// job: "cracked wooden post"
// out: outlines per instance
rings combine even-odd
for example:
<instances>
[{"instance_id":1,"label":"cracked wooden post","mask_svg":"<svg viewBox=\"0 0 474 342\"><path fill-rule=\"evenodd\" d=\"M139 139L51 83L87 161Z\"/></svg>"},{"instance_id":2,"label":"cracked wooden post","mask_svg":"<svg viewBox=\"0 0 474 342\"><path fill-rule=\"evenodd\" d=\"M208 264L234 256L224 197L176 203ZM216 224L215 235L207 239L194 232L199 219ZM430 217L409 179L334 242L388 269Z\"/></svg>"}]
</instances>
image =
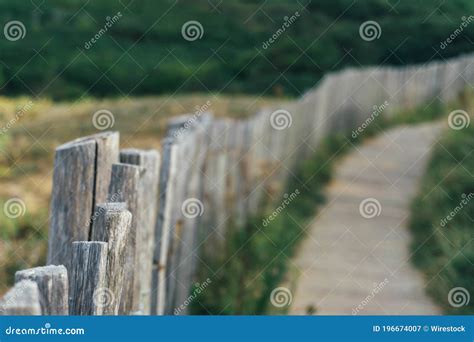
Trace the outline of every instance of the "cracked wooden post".
<instances>
[{"instance_id":1,"label":"cracked wooden post","mask_svg":"<svg viewBox=\"0 0 474 342\"><path fill-rule=\"evenodd\" d=\"M140 289L139 306L139 310L143 315L149 315L151 311L152 276L153 264L153 256L155 245L155 230L158 207L158 190L159 172L160 156L157 150L150 150L126 149L120 151L120 162L127 164L136 165L143 168L143 174L140 178L138 189L138 197L141 204L139 216L137 219L137 247L137 257L139 261L137 272L138 277L135 281L139 283Z\"/></svg>"},{"instance_id":2,"label":"cracked wooden post","mask_svg":"<svg viewBox=\"0 0 474 342\"><path fill-rule=\"evenodd\" d=\"M94 241L102 241L108 243L108 252L106 272L106 283L105 288L107 288L116 300L103 307L103 315L125 315L129 313L120 311L120 303L123 296L124 268L126 261L126 251L127 247L130 242L130 227L132 216L130 212L126 209L126 203L105 203L97 205L94 217L93 228L91 238Z\"/></svg>"},{"instance_id":3,"label":"cracked wooden post","mask_svg":"<svg viewBox=\"0 0 474 342\"><path fill-rule=\"evenodd\" d=\"M15 273L15 282L18 283L25 280L29 280L35 282L38 286L42 315L68 315L68 274L66 269L63 265L59 266L50 265L48 266L39 267L18 271Z\"/></svg>"},{"instance_id":4,"label":"cracked wooden post","mask_svg":"<svg viewBox=\"0 0 474 342\"><path fill-rule=\"evenodd\" d=\"M41 315L40 295L37 284L35 282L28 280L22 280L14 285L14 287L8 291L0 301L0 315Z\"/></svg>"},{"instance_id":5,"label":"cracked wooden post","mask_svg":"<svg viewBox=\"0 0 474 342\"><path fill-rule=\"evenodd\" d=\"M70 292L71 296L70 305L70 315L102 315L104 312L104 308L112 304L117 300L111 292L106 286L107 245L107 243L94 241L93 242L85 241L81 241L72 243L73 261L71 276L71 284Z\"/></svg>"},{"instance_id":6,"label":"cracked wooden post","mask_svg":"<svg viewBox=\"0 0 474 342\"><path fill-rule=\"evenodd\" d=\"M56 149L54 164L53 185L50 210L51 217L47 264L63 264L69 271L71 260L72 241L86 241L90 239L91 219L96 203L106 202L110 180L112 164L118 162L118 154L119 134L115 132L108 132L80 138L62 145Z\"/></svg>"},{"instance_id":7,"label":"cracked wooden post","mask_svg":"<svg viewBox=\"0 0 474 342\"><path fill-rule=\"evenodd\" d=\"M125 253L126 257L124 268L124 273L123 292L119 310L122 314L130 314L137 313L139 309L140 285L136 276L140 261L137 257L137 233L139 221L141 207L139 192L140 178L142 174L142 168L137 166L119 163L112 166L112 177L109 190L109 201L114 202L125 202L129 211L132 215L129 238Z\"/></svg>"}]
</instances>

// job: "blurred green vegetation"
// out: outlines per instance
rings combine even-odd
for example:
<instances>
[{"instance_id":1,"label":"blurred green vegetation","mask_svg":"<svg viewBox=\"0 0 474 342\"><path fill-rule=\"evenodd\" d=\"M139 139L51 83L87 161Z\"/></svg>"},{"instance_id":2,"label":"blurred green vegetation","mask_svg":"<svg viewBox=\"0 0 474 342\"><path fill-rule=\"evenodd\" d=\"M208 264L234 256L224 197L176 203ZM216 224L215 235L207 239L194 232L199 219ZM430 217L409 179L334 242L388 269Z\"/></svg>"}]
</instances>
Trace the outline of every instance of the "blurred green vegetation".
<instances>
[{"instance_id":1,"label":"blurred green vegetation","mask_svg":"<svg viewBox=\"0 0 474 342\"><path fill-rule=\"evenodd\" d=\"M461 315L474 314L474 301L459 307L453 307L448 300L449 291L456 287L461 287L467 290L470 295L474 296L474 246L473 242L474 212L474 202L471 198L474 194L474 159L472 155L474 148L474 126L472 122L468 127L458 130L447 129L435 147L420 189L419 194L412 204L412 213L410 225L414 238L412 249L414 262L425 274L429 282L427 287L428 291L447 313ZM449 221L445 218L453 212L454 214Z\"/></svg>"},{"instance_id":2,"label":"blurred green vegetation","mask_svg":"<svg viewBox=\"0 0 474 342\"><path fill-rule=\"evenodd\" d=\"M300 192L289 205L265 227L262 223L274 209L263 210L261 215L250 219L244 228L233 228L227 241L226 251L224 255L214 258L207 256L206 261L208 268L202 269L198 279L212 278L212 282L208 290L202 291L199 297L193 302L192 313L197 314L208 314L219 315L223 314L256 315L268 313L270 292L282 282L287 272L290 258L295 254L298 243L304 235L304 229L315 213L315 208L324 202L324 185L330 180L334 163L351 145L349 140L343 135L335 135L323 140L316 153L302 164L297 172L287 185L286 193ZM214 275L209 275L209 267Z\"/></svg>"},{"instance_id":3,"label":"blurred green vegetation","mask_svg":"<svg viewBox=\"0 0 474 342\"><path fill-rule=\"evenodd\" d=\"M56 99L75 98L83 96L116 96L198 91L208 91L232 93L255 93L269 95L299 95L314 84L326 72L349 66L376 64L409 64L454 56L471 51L474 31L466 29L442 50L440 46L462 23L462 18L474 12L474 3L470 0L453 0L442 2L422 1L350 0L328 0L308 1L276 0L269 1L241 0L212 1L202 0L151 0L129 1L103 0L97 1L62 0L26 1L7 0L0 2L0 17L2 26L13 20L20 20L26 28L25 38L15 41L0 38L0 82L3 94L14 95L20 94L48 96ZM373 41L364 41L359 35L359 25L368 20L375 20L381 26L381 37ZM201 39L189 42L180 35L183 24L196 19L202 26L204 31ZM267 48L262 47L297 11L300 16ZM91 41L97 34L98 38L95 43Z\"/></svg>"},{"instance_id":4,"label":"blurred green vegetation","mask_svg":"<svg viewBox=\"0 0 474 342\"><path fill-rule=\"evenodd\" d=\"M448 106L443 106L435 99L424 105L411 110L396 112L390 119L379 115L365 129L361 134L351 138L351 133L330 136L323 140L314 155L304 161L295 176L291 178L286 188L286 193L291 193L298 189L300 193L289 206L264 228L262 222L275 208L271 207L263 211L261 216L252 218L243 230L233 227L230 231L225 255L214 259L205 256L208 268L201 269L197 279L205 279L209 277L213 280L209 291L203 291L191 307L194 314L252 314L285 313L285 308L279 309L270 305L269 300L271 291L282 284L288 276L290 261L304 235L304 229L316 215L318 208L325 202L324 187L331 179L335 163L355 145L391 127L402 124L414 124L438 119L447 115ZM464 246L464 255L471 257L470 262L459 255L452 265L458 265L457 281L473 292L472 283L472 221L470 226L454 227L449 233L458 243L456 247ZM427 237L429 227L433 223L434 212L437 217L452 210L453 201L445 198L444 209L440 211L438 206L432 206L425 201L413 212L416 230L414 246L420 245ZM448 256L439 254L441 247L435 245L427 244L419 258L426 263L416 262L424 271L438 272ZM451 148L459 150L457 155L460 160L473 150L474 136L471 130L463 134L464 139L469 138L470 145L464 146L464 141L460 140L452 141ZM441 168L423 188L425 194L440 181L442 173L453 167L454 160L449 155L437 150L449 164ZM473 192L473 177L464 170L463 177L471 177L469 181L461 177L449 182L454 186L463 186L466 193ZM446 297L448 292L444 288L438 295ZM474 170L471 157L470 165L466 165L467 170ZM448 273L452 272L449 266L444 272ZM452 246L451 253L459 251ZM434 285L435 281L430 286L437 288L440 284ZM314 308L308 308L308 312L314 312ZM441 189L435 192L438 197ZM471 205L471 217L474 217ZM430 165L429 173L433 172ZM460 277L465 277L460 283ZM440 241L443 246L447 243ZM471 229L470 236L467 229Z\"/></svg>"}]
</instances>

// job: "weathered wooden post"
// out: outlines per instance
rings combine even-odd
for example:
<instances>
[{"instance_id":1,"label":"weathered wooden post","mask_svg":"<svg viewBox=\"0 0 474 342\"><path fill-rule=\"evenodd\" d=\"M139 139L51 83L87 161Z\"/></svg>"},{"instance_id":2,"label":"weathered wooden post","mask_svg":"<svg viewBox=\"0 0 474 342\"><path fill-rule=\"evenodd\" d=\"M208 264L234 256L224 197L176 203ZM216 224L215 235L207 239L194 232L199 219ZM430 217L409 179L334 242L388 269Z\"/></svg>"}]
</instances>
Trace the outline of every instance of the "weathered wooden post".
<instances>
[{"instance_id":1,"label":"weathered wooden post","mask_svg":"<svg viewBox=\"0 0 474 342\"><path fill-rule=\"evenodd\" d=\"M107 132L78 139L59 146L56 150L54 165L53 185L50 212L51 217L47 264L64 264L69 271L71 260L72 241L86 241L90 239L91 219L96 203L106 202L110 180L112 163L118 163L118 154L119 134L115 132Z\"/></svg>"},{"instance_id":2,"label":"weathered wooden post","mask_svg":"<svg viewBox=\"0 0 474 342\"><path fill-rule=\"evenodd\" d=\"M140 179L138 190L138 195L141 206L137 219L137 251L136 255L139 261L139 267L137 271L138 278L134 281L138 281L140 287L139 310L142 314L147 315L151 314L152 271L153 267L153 256L155 245L155 229L157 217L158 205L158 189L160 158L158 151L154 150L147 151L135 149L127 149L120 152L120 162L128 164L136 165L143 168L143 175Z\"/></svg>"},{"instance_id":3,"label":"weathered wooden post","mask_svg":"<svg viewBox=\"0 0 474 342\"><path fill-rule=\"evenodd\" d=\"M177 146L173 144L173 139L168 138L163 140L162 145L162 161L159 178L159 191L160 195L158 215L155 234L155 246L153 276L152 312L162 316L165 312L167 298L166 289L166 270L171 238L170 235L173 218L173 213L175 209L176 183L177 181L177 161L178 153Z\"/></svg>"},{"instance_id":4,"label":"weathered wooden post","mask_svg":"<svg viewBox=\"0 0 474 342\"><path fill-rule=\"evenodd\" d=\"M0 301L0 315L41 315L40 295L37 284L35 282L28 280L22 280L14 285L14 287L8 291Z\"/></svg>"},{"instance_id":5,"label":"weathered wooden post","mask_svg":"<svg viewBox=\"0 0 474 342\"><path fill-rule=\"evenodd\" d=\"M50 266L39 267L18 271L15 273L15 282L18 283L25 280L28 280L36 283L38 287L41 309L43 315L68 315L68 274L66 269L63 265L59 266L49 265Z\"/></svg>"},{"instance_id":6,"label":"weathered wooden post","mask_svg":"<svg viewBox=\"0 0 474 342\"><path fill-rule=\"evenodd\" d=\"M70 315L102 315L105 307L112 305L114 301L118 300L106 286L107 245L105 242L97 242L81 241L72 243L73 261L71 276L71 285L70 292L71 296L70 305Z\"/></svg>"},{"instance_id":7,"label":"weathered wooden post","mask_svg":"<svg viewBox=\"0 0 474 342\"><path fill-rule=\"evenodd\" d=\"M103 307L103 315L125 315L129 312L120 312L120 305L123 295L123 288L127 246L130 242L130 228L132 217L131 213L126 209L126 203L105 203L103 204L97 204L91 239L94 241L100 241L107 242L108 246L108 252L106 272L106 283L105 287L115 300Z\"/></svg>"},{"instance_id":8,"label":"weathered wooden post","mask_svg":"<svg viewBox=\"0 0 474 342\"><path fill-rule=\"evenodd\" d=\"M114 164L112 167L112 176L109 191L109 201L114 202L125 202L132 216L129 238L129 242L126 247L126 260L124 266L124 277L122 297L119 312L126 314L133 314L139 312L140 285L137 279L136 273L138 272L140 260L137 257L137 230L139 229L140 211L142 207L139 195L140 178L142 174L142 168L137 166L125 164Z\"/></svg>"}]
</instances>

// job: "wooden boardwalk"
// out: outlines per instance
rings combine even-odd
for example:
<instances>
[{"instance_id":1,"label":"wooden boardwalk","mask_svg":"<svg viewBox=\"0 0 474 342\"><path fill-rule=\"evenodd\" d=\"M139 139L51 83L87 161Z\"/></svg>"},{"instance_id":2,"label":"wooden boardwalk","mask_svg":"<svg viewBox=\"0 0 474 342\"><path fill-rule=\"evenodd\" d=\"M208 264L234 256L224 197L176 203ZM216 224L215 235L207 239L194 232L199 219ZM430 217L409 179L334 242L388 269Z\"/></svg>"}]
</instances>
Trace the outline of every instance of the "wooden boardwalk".
<instances>
[{"instance_id":1,"label":"wooden boardwalk","mask_svg":"<svg viewBox=\"0 0 474 342\"><path fill-rule=\"evenodd\" d=\"M436 142L441 126L430 123L410 127L404 126L390 130L358 147L337 166L334 180L328 188L328 201L313 222L294 262L299 275L294 292L290 314L304 314L311 312L324 315L341 314L403 314L437 314L441 312L425 294L425 281L422 275L414 269L410 262L409 244L411 239L407 227L410 202L415 194L431 148Z\"/></svg>"}]
</instances>

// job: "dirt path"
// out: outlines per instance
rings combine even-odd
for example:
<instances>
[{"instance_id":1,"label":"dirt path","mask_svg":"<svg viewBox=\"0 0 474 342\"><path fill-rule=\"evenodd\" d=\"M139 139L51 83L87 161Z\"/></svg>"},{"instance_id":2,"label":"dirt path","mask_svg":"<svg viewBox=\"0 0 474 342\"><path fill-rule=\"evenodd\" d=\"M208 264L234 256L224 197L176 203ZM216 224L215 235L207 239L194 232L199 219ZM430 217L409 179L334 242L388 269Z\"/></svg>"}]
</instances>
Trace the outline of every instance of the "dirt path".
<instances>
[{"instance_id":1,"label":"dirt path","mask_svg":"<svg viewBox=\"0 0 474 342\"><path fill-rule=\"evenodd\" d=\"M312 311L318 314L440 314L439 310L424 293L425 281L420 273L414 269L409 260L410 237L407 226L410 202L415 194L432 146L436 143L441 127L438 123L406 126L390 130L357 148L338 165L335 177L328 189L328 202L313 222L294 262L299 275L293 295L291 314L305 314Z\"/></svg>"}]
</instances>

